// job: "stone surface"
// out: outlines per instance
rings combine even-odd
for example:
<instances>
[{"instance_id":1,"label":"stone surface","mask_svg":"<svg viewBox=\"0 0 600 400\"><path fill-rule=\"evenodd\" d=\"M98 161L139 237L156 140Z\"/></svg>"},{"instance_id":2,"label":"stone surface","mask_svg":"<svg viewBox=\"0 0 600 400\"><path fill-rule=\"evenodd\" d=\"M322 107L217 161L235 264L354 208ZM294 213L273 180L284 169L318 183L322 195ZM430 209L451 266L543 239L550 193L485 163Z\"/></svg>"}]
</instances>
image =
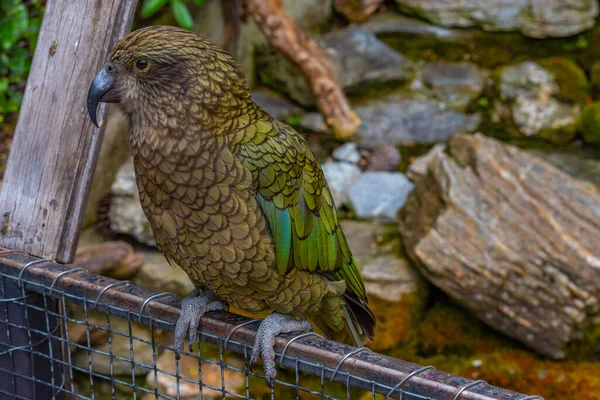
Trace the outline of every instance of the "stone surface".
<instances>
[{"instance_id":1,"label":"stone surface","mask_svg":"<svg viewBox=\"0 0 600 400\"><path fill-rule=\"evenodd\" d=\"M578 179L587 181L599 187L600 187L600 150L579 144L572 144L572 145L564 147L541 150L527 150L531 153L573 177Z\"/></svg>"},{"instance_id":2,"label":"stone surface","mask_svg":"<svg viewBox=\"0 0 600 400\"><path fill-rule=\"evenodd\" d=\"M542 160L515 148L477 134L455 136L450 141L445 152L439 151L429 160L426 174L416 182L416 186L400 214L400 227L407 252L429 280L487 324L505 334L518 340L544 356L562 359L567 342L579 337L599 310L600 290L600 248L596 245L600 232L600 192L595 186L572 178Z\"/></svg>"},{"instance_id":3,"label":"stone surface","mask_svg":"<svg viewBox=\"0 0 600 400\"><path fill-rule=\"evenodd\" d=\"M174 398L189 399L197 399L199 395L199 385L175 378L177 370L182 378L196 382L199 380L198 365L198 359L183 355L176 366L174 353L168 351L157 359L157 368L168 372L174 376L163 373L158 373L156 379L153 372L147 373L146 382L148 386L154 388L156 383L161 394ZM203 362L201 366L201 376L203 385L220 388L224 382L226 391L240 394L245 382L245 375L228 368L224 368L224 381L221 375L221 368L218 364ZM201 398L206 399L223 399L223 392L214 390L203 386ZM224 358L223 362L237 368L243 368L245 363L237 357L229 356ZM218 359L218 354L210 356L210 360ZM148 399L154 399L156 396L149 396ZM202 351L203 357L207 357L204 351Z\"/></svg>"},{"instance_id":4,"label":"stone surface","mask_svg":"<svg viewBox=\"0 0 600 400\"><path fill-rule=\"evenodd\" d=\"M342 220L340 223L364 279L370 305L377 319L374 342L369 343L369 347L375 350L382 350L412 339L416 331L413 326L420 320L428 299L426 286L424 280L401 254L401 243L397 229L392 226L360 221Z\"/></svg>"},{"instance_id":5,"label":"stone surface","mask_svg":"<svg viewBox=\"0 0 600 400\"><path fill-rule=\"evenodd\" d=\"M121 166L111 187L112 196L110 209L109 213L110 227L113 232L124 234L131 236L141 243L152 246L156 246L150 225L141 207L138 190L136 184L132 157Z\"/></svg>"},{"instance_id":6,"label":"stone surface","mask_svg":"<svg viewBox=\"0 0 600 400\"><path fill-rule=\"evenodd\" d=\"M134 284L159 292L170 292L175 294L182 298L187 297L194 288L194 286L185 272L177 266L171 266L164 257L158 250L138 250L136 253L145 260L144 264L139 270L137 274L132 280Z\"/></svg>"},{"instance_id":7,"label":"stone surface","mask_svg":"<svg viewBox=\"0 0 600 400\"><path fill-rule=\"evenodd\" d=\"M357 180L361 173L360 168L353 164L345 162L327 162L321 165L323 172L331 190L336 207L340 208L348 203L348 188Z\"/></svg>"},{"instance_id":8,"label":"stone surface","mask_svg":"<svg viewBox=\"0 0 600 400\"><path fill-rule=\"evenodd\" d=\"M83 225L87 226L97 221L97 212L100 200L109 193L119 167L125 162L130 155L130 151L127 139L127 130L125 118L116 105L111 105L109 109L100 152L98 156L96 167L93 177L84 218Z\"/></svg>"},{"instance_id":9,"label":"stone surface","mask_svg":"<svg viewBox=\"0 0 600 400\"><path fill-rule=\"evenodd\" d=\"M253 100L274 118L285 121L289 118L301 115L304 110L300 107L282 97L267 91L252 91L251 94Z\"/></svg>"},{"instance_id":10,"label":"stone surface","mask_svg":"<svg viewBox=\"0 0 600 400\"><path fill-rule=\"evenodd\" d=\"M401 36L410 35L420 37L426 36L440 40L456 40L468 38L473 35L473 30L461 29L451 29L426 22L421 19L409 17L395 12L386 12L382 13L377 13L364 23L361 26L379 36Z\"/></svg>"},{"instance_id":11,"label":"stone surface","mask_svg":"<svg viewBox=\"0 0 600 400\"><path fill-rule=\"evenodd\" d=\"M352 94L370 90L374 87L387 85L407 81L412 75L412 63L399 53L393 50L368 30L361 28L352 28L328 33L317 39L338 73L341 84L345 92ZM275 89L286 93L293 99L302 105L311 106L315 104L314 97L306 83L305 79L298 67L279 54L269 49L259 55L257 62L260 66L259 73L263 82Z\"/></svg>"},{"instance_id":12,"label":"stone surface","mask_svg":"<svg viewBox=\"0 0 600 400\"><path fill-rule=\"evenodd\" d=\"M445 109L442 104L428 100L414 99L406 95L392 94L376 100L370 100L355 106L354 110L362 121L356 134L358 145L366 147L373 147L384 144L392 144L396 145L444 141L453 134L461 132L475 132L481 119L478 114L467 115L454 111ZM302 118L301 125L307 129L324 133L329 132L320 114L316 113L307 113Z\"/></svg>"},{"instance_id":13,"label":"stone surface","mask_svg":"<svg viewBox=\"0 0 600 400\"><path fill-rule=\"evenodd\" d=\"M440 62L429 63L422 72L422 78L424 82L432 91L435 97L452 108L462 109L466 107L476 98L481 94L484 86L484 77L475 64L466 62L458 63Z\"/></svg>"},{"instance_id":14,"label":"stone surface","mask_svg":"<svg viewBox=\"0 0 600 400\"><path fill-rule=\"evenodd\" d=\"M417 272L406 259L401 257L401 243L396 228L371 222L348 220L342 220L340 224L348 241L350 248L365 281L367 292L371 295L393 302L399 302L405 294L415 293L419 276Z\"/></svg>"},{"instance_id":15,"label":"stone surface","mask_svg":"<svg viewBox=\"0 0 600 400\"><path fill-rule=\"evenodd\" d=\"M267 45L267 39L251 17L247 22L239 24L239 31L231 46L230 52L239 64L251 87L254 87L255 69L255 54L258 48ZM225 24L224 19L224 2L220 0L207 0L202 6L194 7L194 31L206 37L210 40L220 45L224 45ZM307 0L303 1L291 0L283 0L284 8L302 28L309 30L322 26L331 18L333 11L332 0Z\"/></svg>"},{"instance_id":16,"label":"stone surface","mask_svg":"<svg viewBox=\"0 0 600 400\"><path fill-rule=\"evenodd\" d=\"M389 222L394 222L398 211L405 203L408 195L413 188L413 184L408 180L404 174L397 172L368 171L361 174L357 180L349 187L348 192L349 202L357 217L363 219L367 219L372 218Z\"/></svg>"},{"instance_id":17,"label":"stone surface","mask_svg":"<svg viewBox=\"0 0 600 400\"><path fill-rule=\"evenodd\" d=\"M353 142L348 142L336 148L332 153L332 157L337 161L341 161L357 165L362 158L357 145Z\"/></svg>"},{"instance_id":18,"label":"stone surface","mask_svg":"<svg viewBox=\"0 0 600 400\"><path fill-rule=\"evenodd\" d=\"M514 123L521 134L525 136L533 136L537 135L546 136L558 136L556 141L565 142L571 139L575 133L573 126L577 123L579 116L579 107L558 101L554 96L559 95L559 87L553 74L534 62L526 61L519 64L501 68L499 81L500 95L503 103L496 103L496 118L507 120ZM558 129L563 135L558 135L549 133Z\"/></svg>"},{"instance_id":19,"label":"stone surface","mask_svg":"<svg viewBox=\"0 0 600 400\"><path fill-rule=\"evenodd\" d=\"M594 24L598 11L598 4L596 0L573 0L569 1L559 0L436 0L432 1L410 0L395 0L401 10L408 11L442 26L457 27L479 27L491 31L518 31L527 36L537 38L570 36L591 28Z\"/></svg>"}]
</instances>

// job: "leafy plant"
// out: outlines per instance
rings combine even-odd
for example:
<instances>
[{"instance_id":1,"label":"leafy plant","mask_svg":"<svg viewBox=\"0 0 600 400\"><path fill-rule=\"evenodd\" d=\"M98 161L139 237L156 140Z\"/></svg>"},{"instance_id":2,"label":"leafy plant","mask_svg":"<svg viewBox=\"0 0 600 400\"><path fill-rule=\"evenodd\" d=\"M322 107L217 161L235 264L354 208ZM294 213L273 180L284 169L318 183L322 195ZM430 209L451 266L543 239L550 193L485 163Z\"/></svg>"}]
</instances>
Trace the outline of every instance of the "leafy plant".
<instances>
[{"instance_id":1,"label":"leafy plant","mask_svg":"<svg viewBox=\"0 0 600 400\"><path fill-rule=\"evenodd\" d=\"M43 6L40 0L27 1L17 0L0 0L0 106L0 125L4 122L6 115L16 112L20 106L27 77L30 67L33 53L42 19Z\"/></svg>"},{"instance_id":2,"label":"leafy plant","mask_svg":"<svg viewBox=\"0 0 600 400\"><path fill-rule=\"evenodd\" d=\"M193 26L193 19L188 7L183 0L144 0L141 12L142 18L148 18L155 14L169 3L171 6L171 10L176 21L181 27L190 30ZM206 0L190 0L192 3L200 6L204 4Z\"/></svg>"}]
</instances>

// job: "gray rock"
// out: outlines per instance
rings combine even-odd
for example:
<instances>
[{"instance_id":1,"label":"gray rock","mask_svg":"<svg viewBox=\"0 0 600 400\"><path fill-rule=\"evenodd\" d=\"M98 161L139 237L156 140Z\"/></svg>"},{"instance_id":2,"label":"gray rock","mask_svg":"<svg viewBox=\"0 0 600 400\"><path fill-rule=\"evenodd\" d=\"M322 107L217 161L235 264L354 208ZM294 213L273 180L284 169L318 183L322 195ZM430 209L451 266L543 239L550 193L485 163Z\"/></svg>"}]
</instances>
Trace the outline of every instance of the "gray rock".
<instances>
[{"instance_id":1,"label":"gray rock","mask_svg":"<svg viewBox=\"0 0 600 400\"><path fill-rule=\"evenodd\" d=\"M407 177L412 181L415 182L424 176L425 176L429 167L429 162L434 158L440 156L439 152L443 153L445 151L446 145L442 143L438 143L427 153L415 159L410 165L406 173Z\"/></svg>"},{"instance_id":2,"label":"gray rock","mask_svg":"<svg viewBox=\"0 0 600 400\"><path fill-rule=\"evenodd\" d=\"M500 95L504 103L497 103L495 111L496 118L511 118L521 133L526 136L534 136L548 129L558 129L574 124L579 116L579 108L559 101L553 96L557 95L559 90L554 75L535 62L526 61L519 64L503 67L500 76Z\"/></svg>"},{"instance_id":3,"label":"gray rock","mask_svg":"<svg viewBox=\"0 0 600 400\"><path fill-rule=\"evenodd\" d=\"M421 37L429 37L441 40L455 40L469 38L474 34L473 30L459 29L451 29L432 24L419 19L413 18L394 12L376 13L366 22L360 26L372 32L378 36L402 36L409 35Z\"/></svg>"},{"instance_id":4,"label":"gray rock","mask_svg":"<svg viewBox=\"0 0 600 400\"><path fill-rule=\"evenodd\" d=\"M573 177L590 183L600 187L600 153L597 149L591 148L585 148L578 144L574 144L567 147L556 148L541 150L527 150L531 153Z\"/></svg>"},{"instance_id":5,"label":"gray rock","mask_svg":"<svg viewBox=\"0 0 600 400\"><path fill-rule=\"evenodd\" d=\"M338 208L346 204L348 200L348 189L352 183L356 181L361 174L361 170L356 165L345 162L328 162L323 164L322 165L322 169L333 195L334 201Z\"/></svg>"},{"instance_id":6,"label":"gray rock","mask_svg":"<svg viewBox=\"0 0 600 400\"><path fill-rule=\"evenodd\" d=\"M500 90L501 96L505 99L513 99L519 97L523 97L533 99L551 96L557 93L559 88L552 73L551 73L536 63L531 61L525 61L518 64L504 67L501 69Z\"/></svg>"},{"instance_id":7,"label":"gray rock","mask_svg":"<svg viewBox=\"0 0 600 400\"><path fill-rule=\"evenodd\" d=\"M119 170L111 189L113 195L111 201L109 216L111 230L116 233L126 234L133 237L140 242L152 246L156 246L150 225L141 207L133 166L133 160L131 157Z\"/></svg>"},{"instance_id":8,"label":"gray rock","mask_svg":"<svg viewBox=\"0 0 600 400\"><path fill-rule=\"evenodd\" d=\"M415 293L418 289L417 283L420 278L416 271L407 260L400 256L401 243L397 228L371 222L347 220L341 220L340 224L348 240L350 248L365 281L365 286L368 294L390 302L398 302L407 294Z\"/></svg>"},{"instance_id":9,"label":"gray rock","mask_svg":"<svg viewBox=\"0 0 600 400\"><path fill-rule=\"evenodd\" d=\"M518 340L543 355L562 359L567 342L580 338L600 309L600 247L597 240L600 235L600 190L595 186L575 179L526 152L481 135L455 135L446 145L446 151L438 151L429 160L426 173L418 180L406 204L399 213L400 230L407 253L427 279L487 324L505 334Z\"/></svg>"},{"instance_id":10,"label":"gray rock","mask_svg":"<svg viewBox=\"0 0 600 400\"><path fill-rule=\"evenodd\" d=\"M373 147L384 144L391 144L398 145L444 141L453 134L460 132L470 133L476 131L481 117L477 114L466 115L452 110L446 110L443 104L421 99L414 99L405 96L393 94L376 100L370 100L353 108L361 120L361 124L356 134L358 138L358 145L366 147ZM326 133L328 130L320 114L316 113L309 113L302 116L301 125L307 129L317 132Z\"/></svg>"},{"instance_id":11,"label":"gray rock","mask_svg":"<svg viewBox=\"0 0 600 400\"><path fill-rule=\"evenodd\" d=\"M304 110L300 107L282 97L270 92L262 91L252 91L251 94L253 100L274 118L284 121L288 118L301 115Z\"/></svg>"},{"instance_id":12,"label":"gray rock","mask_svg":"<svg viewBox=\"0 0 600 400\"><path fill-rule=\"evenodd\" d=\"M462 109L466 107L476 98L481 94L484 86L484 79L483 75L475 64L466 62L456 63L452 63L440 61L428 64L422 72L422 77L424 82L438 99L452 108Z\"/></svg>"},{"instance_id":13,"label":"gray rock","mask_svg":"<svg viewBox=\"0 0 600 400\"><path fill-rule=\"evenodd\" d=\"M392 222L396 221L396 215L398 211L405 203L408 196L414 185L408 180L404 174L397 172L381 172L377 171L373 172L369 171L362 174L350 187L348 191L348 195L349 201L358 218L368 219L373 218L388 222Z\"/></svg>"},{"instance_id":14,"label":"gray rock","mask_svg":"<svg viewBox=\"0 0 600 400\"><path fill-rule=\"evenodd\" d=\"M189 295L194 288L193 284L186 273L179 266L171 266L160 252L156 250L137 250L136 254L144 258L145 262L133 279L133 283L141 287L144 287L159 292L168 292L173 293L183 298Z\"/></svg>"},{"instance_id":15,"label":"gray rock","mask_svg":"<svg viewBox=\"0 0 600 400\"><path fill-rule=\"evenodd\" d=\"M389 47L368 30L361 28L352 28L329 33L323 36L317 40L323 48L336 70L344 91L348 93L359 93L363 90L368 90L378 86L407 81L412 75L412 63L402 55ZM314 96L310 90L300 69L280 54L268 49L259 55L257 62L261 65L260 74L264 82L276 89L285 91L291 98L303 105L310 106L315 104Z\"/></svg>"},{"instance_id":16,"label":"gray rock","mask_svg":"<svg viewBox=\"0 0 600 400\"><path fill-rule=\"evenodd\" d=\"M353 164L358 164L361 159L361 155L356 144L357 143L349 142L338 147L333 151L332 156L335 160L340 161L347 162Z\"/></svg>"},{"instance_id":17,"label":"gray rock","mask_svg":"<svg viewBox=\"0 0 600 400\"><path fill-rule=\"evenodd\" d=\"M491 31L518 31L527 36L537 38L570 36L576 34L592 27L598 14L598 4L596 0L573 0L569 1L559 0L436 0L432 1L410 0L395 0L401 10L408 11L427 19L439 25L451 27L479 27Z\"/></svg>"}]
</instances>

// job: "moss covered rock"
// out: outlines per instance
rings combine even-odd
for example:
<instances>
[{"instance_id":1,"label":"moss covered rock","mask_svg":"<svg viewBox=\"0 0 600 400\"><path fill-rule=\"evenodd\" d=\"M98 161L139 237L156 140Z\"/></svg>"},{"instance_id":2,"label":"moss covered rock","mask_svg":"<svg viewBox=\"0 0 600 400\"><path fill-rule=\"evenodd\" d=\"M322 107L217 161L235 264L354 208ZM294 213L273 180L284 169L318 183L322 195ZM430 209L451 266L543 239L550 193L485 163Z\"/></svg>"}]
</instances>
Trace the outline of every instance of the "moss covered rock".
<instances>
[{"instance_id":1,"label":"moss covered rock","mask_svg":"<svg viewBox=\"0 0 600 400\"><path fill-rule=\"evenodd\" d=\"M593 98L596 99L600 98L600 60L598 61L597 61L592 65L590 73L591 77L591 93Z\"/></svg>"},{"instance_id":2,"label":"moss covered rock","mask_svg":"<svg viewBox=\"0 0 600 400\"><path fill-rule=\"evenodd\" d=\"M585 106L582 115L581 129L582 129L585 142L592 143L600 143L600 102L594 102Z\"/></svg>"},{"instance_id":3,"label":"moss covered rock","mask_svg":"<svg viewBox=\"0 0 600 400\"><path fill-rule=\"evenodd\" d=\"M553 75L555 81L558 86L558 91L555 96L559 100L572 103L584 103L589 93L589 85L585 73L575 62L564 57L552 57L537 62Z\"/></svg>"}]
</instances>

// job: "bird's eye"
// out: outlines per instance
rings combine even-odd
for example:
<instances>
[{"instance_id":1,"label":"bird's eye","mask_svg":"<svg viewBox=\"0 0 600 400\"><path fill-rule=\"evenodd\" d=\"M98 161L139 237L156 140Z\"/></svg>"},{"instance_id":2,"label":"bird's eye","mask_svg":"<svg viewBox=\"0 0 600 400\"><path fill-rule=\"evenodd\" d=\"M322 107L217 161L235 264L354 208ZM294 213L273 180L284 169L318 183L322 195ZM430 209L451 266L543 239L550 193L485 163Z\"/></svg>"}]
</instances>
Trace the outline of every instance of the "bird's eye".
<instances>
[{"instance_id":1,"label":"bird's eye","mask_svg":"<svg viewBox=\"0 0 600 400\"><path fill-rule=\"evenodd\" d=\"M137 69L143 72L147 72L149 68L149 64L147 60L143 59L138 59L135 64Z\"/></svg>"}]
</instances>

